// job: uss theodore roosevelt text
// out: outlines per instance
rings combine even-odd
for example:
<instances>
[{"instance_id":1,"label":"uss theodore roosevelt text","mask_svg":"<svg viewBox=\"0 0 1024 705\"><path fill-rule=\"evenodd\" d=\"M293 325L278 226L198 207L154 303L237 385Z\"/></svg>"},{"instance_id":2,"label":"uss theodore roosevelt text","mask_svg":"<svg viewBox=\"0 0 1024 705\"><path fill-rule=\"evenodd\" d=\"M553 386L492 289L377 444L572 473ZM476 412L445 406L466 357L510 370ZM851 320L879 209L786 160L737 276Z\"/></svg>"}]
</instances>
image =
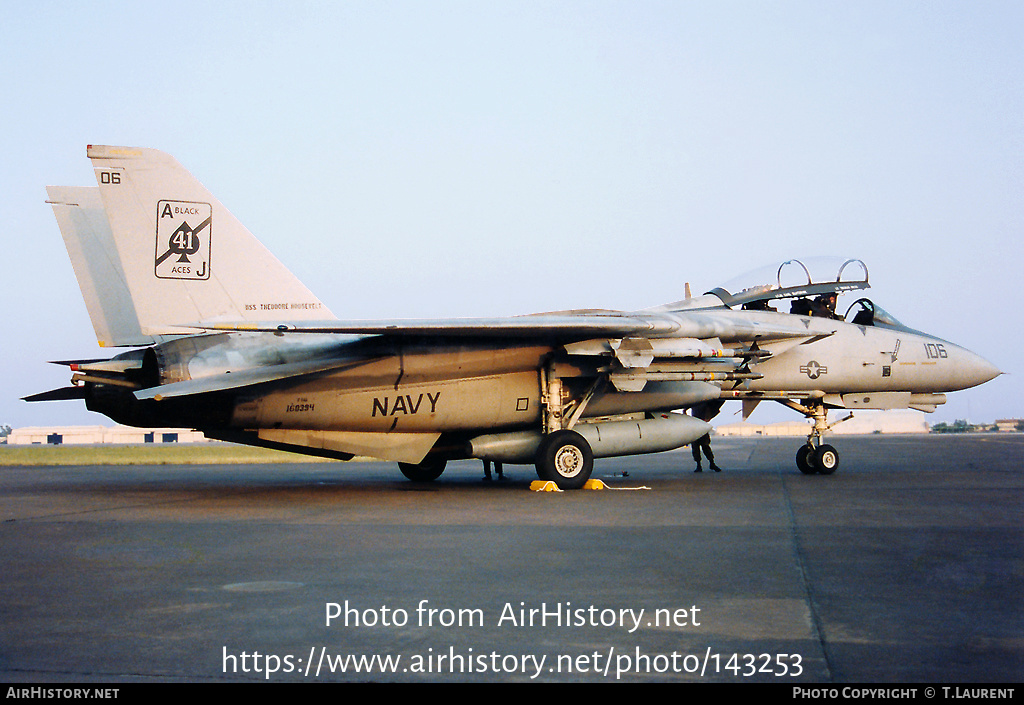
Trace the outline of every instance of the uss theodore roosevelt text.
<instances>
[{"instance_id":1,"label":"uss theodore roosevelt text","mask_svg":"<svg viewBox=\"0 0 1024 705\"><path fill-rule=\"evenodd\" d=\"M642 626L655 627L701 627L698 607L667 609L604 608L596 606L573 607L571 602L542 603L534 608L521 601L517 607L507 601L500 611L496 624L501 627L621 627L632 633ZM330 627L335 620L341 619L344 627L406 626L411 618L408 610L382 605L378 608L358 609L345 600L343 604L335 602L325 603L325 625ZM429 600L421 600L414 611L417 626L466 627L484 626L485 622L484 610L477 608L437 608L430 606Z\"/></svg>"}]
</instances>

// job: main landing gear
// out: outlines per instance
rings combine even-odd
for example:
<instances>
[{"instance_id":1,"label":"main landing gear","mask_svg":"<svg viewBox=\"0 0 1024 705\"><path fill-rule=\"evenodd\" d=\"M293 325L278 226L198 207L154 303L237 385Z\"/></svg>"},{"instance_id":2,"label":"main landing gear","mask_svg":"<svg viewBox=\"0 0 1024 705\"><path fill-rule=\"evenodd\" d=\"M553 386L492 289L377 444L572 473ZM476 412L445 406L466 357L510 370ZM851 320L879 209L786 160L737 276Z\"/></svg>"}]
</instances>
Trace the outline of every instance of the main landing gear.
<instances>
[{"instance_id":1,"label":"main landing gear","mask_svg":"<svg viewBox=\"0 0 1024 705\"><path fill-rule=\"evenodd\" d=\"M571 429L582 415L583 411L602 383L599 377L578 400L572 399L557 373L555 365L550 360L540 371L542 417L544 434L535 457L536 470L540 479L553 481L561 490L581 489L589 479L593 470L594 459L590 444L581 434Z\"/></svg>"},{"instance_id":2,"label":"main landing gear","mask_svg":"<svg viewBox=\"0 0 1024 705\"><path fill-rule=\"evenodd\" d=\"M583 435L572 429L582 416L584 410L606 379L599 376L579 396L575 396L559 375L558 365L550 359L539 370L540 379L542 432L533 458L539 479L553 482L562 490L582 489L591 477L594 465L594 455L590 444ZM446 464L445 456L439 453L427 457L419 463L398 463L401 473L412 482L427 483L437 479L444 471Z\"/></svg>"},{"instance_id":3,"label":"main landing gear","mask_svg":"<svg viewBox=\"0 0 1024 705\"><path fill-rule=\"evenodd\" d=\"M831 424L827 424L827 411L822 403L812 403L805 406L790 401L787 405L803 414L812 420L813 426L806 443L796 452L796 464L801 473L809 475L813 474L832 475L839 467L839 453L833 446L822 443L822 438L825 433L837 424L852 418L852 414Z\"/></svg>"},{"instance_id":4,"label":"main landing gear","mask_svg":"<svg viewBox=\"0 0 1024 705\"><path fill-rule=\"evenodd\" d=\"M576 431L561 429L545 435L538 449L536 463L538 476L543 480L553 481L561 489L581 489L589 478L593 469L593 456L591 448L586 439Z\"/></svg>"},{"instance_id":5,"label":"main landing gear","mask_svg":"<svg viewBox=\"0 0 1024 705\"><path fill-rule=\"evenodd\" d=\"M446 466L446 460L442 458L429 458L417 464L399 462L398 465L400 470L405 477L410 480L417 483L430 482L438 478L443 472Z\"/></svg>"}]
</instances>

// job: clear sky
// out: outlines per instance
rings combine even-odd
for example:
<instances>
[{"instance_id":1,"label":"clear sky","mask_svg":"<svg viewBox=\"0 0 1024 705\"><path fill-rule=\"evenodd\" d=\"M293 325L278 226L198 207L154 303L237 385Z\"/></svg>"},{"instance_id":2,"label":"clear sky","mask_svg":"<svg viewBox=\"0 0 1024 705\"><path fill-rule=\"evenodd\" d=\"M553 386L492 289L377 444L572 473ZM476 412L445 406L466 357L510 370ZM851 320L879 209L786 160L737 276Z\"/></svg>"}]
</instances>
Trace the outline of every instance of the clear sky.
<instances>
[{"instance_id":1,"label":"clear sky","mask_svg":"<svg viewBox=\"0 0 1024 705\"><path fill-rule=\"evenodd\" d=\"M5 255L0 287L6 327L0 351L0 423L17 426L109 422L75 402L26 404L19 397L67 384L68 371L45 361L101 356L52 212L45 202L45 185L96 185L85 151L89 143L152 147L174 154L341 318L501 315L578 307L640 308L680 299L686 282L701 292L767 263L793 257L833 254L861 257L871 270L872 297L905 323L970 348L1009 373L977 389L953 394L929 422L1023 417L1021 288L1024 218L1024 4L1015 1L913 2L600 2L4 2L0 3L1 241ZM752 421L800 418L774 404Z\"/></svg>"}]
</instances>

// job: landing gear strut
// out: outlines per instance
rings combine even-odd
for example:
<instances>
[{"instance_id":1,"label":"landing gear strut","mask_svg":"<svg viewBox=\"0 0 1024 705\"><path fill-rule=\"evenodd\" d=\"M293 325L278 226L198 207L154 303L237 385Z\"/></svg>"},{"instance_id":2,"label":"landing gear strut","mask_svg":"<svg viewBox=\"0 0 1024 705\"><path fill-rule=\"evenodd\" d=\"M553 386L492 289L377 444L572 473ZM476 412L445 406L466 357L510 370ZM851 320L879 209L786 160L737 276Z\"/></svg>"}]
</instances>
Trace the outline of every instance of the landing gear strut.
<instances>
[{"instance_id":1,"label":"landing gear strut","mask_svg":"<svg viewBox=\"0 0 1024 705\"><path fill-rule=\"evenodd\" d=\"M561 489L581 489L589 478L593 469L593 453L588 441L578 432L571 430L601 383L600 379L596 380L578 402L566 404L568 395L551 361L540 370L542 416L544 435L537 452L535 462L539 479L553 481Z\"/></svg>"}]
</instances>

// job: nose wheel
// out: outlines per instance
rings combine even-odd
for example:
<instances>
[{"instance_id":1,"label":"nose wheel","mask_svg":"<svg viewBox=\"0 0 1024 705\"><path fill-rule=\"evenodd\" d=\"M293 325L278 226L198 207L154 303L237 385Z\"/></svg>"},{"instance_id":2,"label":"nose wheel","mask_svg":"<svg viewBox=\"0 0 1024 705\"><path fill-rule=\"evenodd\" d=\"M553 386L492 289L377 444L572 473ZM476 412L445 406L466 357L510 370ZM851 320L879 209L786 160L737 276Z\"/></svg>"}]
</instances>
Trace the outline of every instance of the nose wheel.
<instances>
[{"instance_id":1,"label":"nose wheel","mask_svg":"<svg viewBox=\"0 0 1024 705\"><path fill-rule=\"evenodd\" d=\"M816 448L809 444L801 447L796 454L796 463L799 470L804 474L815 474L830 475L835 472L839 464L839 454L835 448L827 444L820 445Z\"/></svg>"},{"instance_id":2,"label":"nose wheel","mask_svg":"<svg viewBox=\"0 0 1024 705\"><path fill-rule=\"evenodd\" d=\"M796 464L801 473L809 475L817 473L817 468L813 465L811 456L814 450L810 445L804 445L799 448L796 455Z\"/></svg>"}]
</instances>

